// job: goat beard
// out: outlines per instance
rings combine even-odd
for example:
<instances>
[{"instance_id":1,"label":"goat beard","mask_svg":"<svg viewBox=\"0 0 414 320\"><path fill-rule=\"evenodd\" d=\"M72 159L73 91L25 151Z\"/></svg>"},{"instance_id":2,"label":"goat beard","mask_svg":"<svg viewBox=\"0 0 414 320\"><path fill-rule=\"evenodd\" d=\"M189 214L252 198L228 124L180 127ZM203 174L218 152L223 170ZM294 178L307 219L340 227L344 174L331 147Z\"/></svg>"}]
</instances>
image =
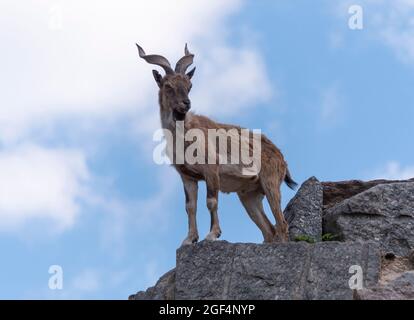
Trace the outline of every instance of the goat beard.
<instances>
[{"instance_id":1,"label":"goat beard","mask_svg":"<svg viewBox=\"0 0 414 320\"><path fill-rule=\"evenodd\" d=\"M186 114L187 113L182 113L176 110L174 110L173 113L173 117L175 121L184 121Z\"/></svg>"}]
</instances>

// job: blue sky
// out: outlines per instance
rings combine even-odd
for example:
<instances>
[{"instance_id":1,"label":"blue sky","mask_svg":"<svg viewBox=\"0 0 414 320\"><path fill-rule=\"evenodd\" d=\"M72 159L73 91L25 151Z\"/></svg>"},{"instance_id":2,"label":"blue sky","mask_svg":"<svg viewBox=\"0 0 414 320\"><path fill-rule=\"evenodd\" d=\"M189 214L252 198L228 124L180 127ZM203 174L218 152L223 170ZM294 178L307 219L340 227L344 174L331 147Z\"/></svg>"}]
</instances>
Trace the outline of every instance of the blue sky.
<instances>
[{"instance_id":1,"label":"blue sky","mask_svg":"<svg viewBox=\"0 0 414 320\"><path fill-rule=\"evenodd\" d=\"M1 98L0 115L0 251L2 255L0 271L0 298L74 299L125 299L130 294L154 284L157 278L175 265L175 251L185 236L187 225L181 182L174 170L167 166L158 166L152 160L152 152L157 143L152 141L152 135L159 126L156 85L152 78L150 66L139 60L134 43L139 42L148 53L162 53L174 62L181 57L185 41L195 54L196 74L193 79L192 105L194 110L220 121L260 129L282 149L294 179L301 182L313 175L323 180L414 177L413 125L414 77L414 2L409 0L383 1L247 1L239 0L179 1L173 5L165 1L41 1L28 0L20 2L5 0L0 3L0 71ZM249 219L235 195L220 195L219 213L224 240L235 242L262 242L261 234ZM207 234L210 220L205 204L205 188L202 184L199 191L198 223L201 237ZM350 4L360 4L363 10L364 28L352 31L348 26ZM63 290L49 290L50 265L60 265L63 269ZM294 193L284 186L282 190L284 207Z\"/></svg>"}]
</instances>

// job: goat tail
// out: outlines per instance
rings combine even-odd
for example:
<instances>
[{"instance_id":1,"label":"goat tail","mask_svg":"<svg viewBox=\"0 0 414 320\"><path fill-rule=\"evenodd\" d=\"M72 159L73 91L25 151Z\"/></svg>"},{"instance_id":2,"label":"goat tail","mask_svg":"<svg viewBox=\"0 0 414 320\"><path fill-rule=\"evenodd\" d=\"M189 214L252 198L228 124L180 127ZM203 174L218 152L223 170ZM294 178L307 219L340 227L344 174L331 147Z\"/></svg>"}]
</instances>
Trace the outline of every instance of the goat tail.
<instances>
[{"instance_id":1,"label":"goat tail","mask_svg":"<svg viewBox=\"0 0 414 320\"><path fill-rule=\"evenodd\" d=\"M293 180L291 176L288 168L286 168L286 173L284 179L284 181L290 189L295 190L298 184Z\"/></svg>"}]
</instances>

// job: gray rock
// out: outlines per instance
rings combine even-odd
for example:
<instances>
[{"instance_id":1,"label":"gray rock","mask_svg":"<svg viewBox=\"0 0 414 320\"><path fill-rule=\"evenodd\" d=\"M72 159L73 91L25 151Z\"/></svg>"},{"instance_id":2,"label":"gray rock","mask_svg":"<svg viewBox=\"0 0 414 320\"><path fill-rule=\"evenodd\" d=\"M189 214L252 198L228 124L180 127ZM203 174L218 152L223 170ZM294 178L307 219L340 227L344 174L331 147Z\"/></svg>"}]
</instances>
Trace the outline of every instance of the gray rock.
<instances>
[{"instance_id":1,"label":"gray rock","mask_svg":"<svg viewBox=\"0 0 414 320\"><path fill-rule=\"evenodd\" d=\"M289 225L289 234L290 240L294 241L299 236L306 236L320 242L322 235L322 215L323 193L323 189L321 183L314 177L312 177L304 182L296 194L288 204L284 212L285 217Z\"/></svg>"},{"instance_id":2,"label":"gray rock","mask_svg":"<svg viewBox=\"0 0 414 320\"><path fill-rule=\"evenodd\" d=\"M269 300L280 299L353 299L353 293L348 284L350 278L349 267L353 265L358 265L362 267L364 274L364 282L366 286L377 284L380 270L380 250L378 245L374 243L355 243L321 242L314 244L299 242L267 244L232 244L222 241L215 242L205 242L195 245L184 246L177 251L177 261L175 283L175 299L265 299Z\"/></svg>"},{"instance_id":3,"label":"gray rock","mask_svg":"<svg viewBox=\"0 0 414 320\"><path fill-rule=\"evenodd\" d=\"M402 274L401 276L387 284L375 286L371 288L359 290L355 292L355 299L360 300L414 300L414 271L409 271Z\"/></svg>"},{"instance_id":4,"label":"gray rock","mask_svg":"<svg viewBox=\"0 0 414 320\"><path fill-rule=\"evenodd\" d=\"M129 300L174 300L175 284L175 269L172 269L161 277L158 281L154 287L150 287L145 291L140 291L136 294L129 297Z\"/></svg>"},{"instance_id":5,"label":"gray rock","mask_svg":"<svg viewBox=\"0 0 414 320\"><path fill-rule=\"evenodd\" d=\"M404 256L409 254L414 247L414 182L406 182L402 183L380 184L343 201L328 209L324 212L323 221L323 228L325 233L330 233L338 235L340 240L345 241L359 241L372 240L381 244L382 248L385 252L392 252L399 256Z\"/></svg>"},{"instance_id":6,"label":"gray rock","mask_svg":"<svg viewBox=\"0 0 414 320\"><path fill-rule=\"evenodd\" d=\"M316 240L320 240L322 232L334 234L343 242L319 242L312 244L301 242L262 244L231 244L223 241L207 242L182 247L177 252L176 268L161 277L155 286L131 296L130 299L271 299L414 299L414 274L412 270L414 263L414 181L397 182L378 180L368 182L354 181L320 183L314 177L303 184L297 194L288 205L284 213L290 225L290 235L292 240L297 236L307 236ZM349 288L350 273L348 268L353 265L361 266L363 273L364 289L356 291ZM381 262L381 254L385 255Z\"/></svg>"},{"instance_id":7,"label":"gray rock","mask_svg":"<svg viewBox=\"0 0 414 320\"><path fill-rule=\"evenodd\" d=\"M412 266L414 267L414 250L410 252L408 256L408 258Z\"/></svg>"},{"instance_id":8,"label":"gray rock","mask_svg":"<svg viewBox=\"0 0 414 320\"><path fill-rule=\"evenodd\" d=\"M325 209L329 208L345 200L369 189L377 185L382 184L387 184L401 182L414 182L414 178L407 180L386 180L382 179L369 181L353 180L334 182L322 182L323 190L323 204Z\"/></svg>"}]
</instances>

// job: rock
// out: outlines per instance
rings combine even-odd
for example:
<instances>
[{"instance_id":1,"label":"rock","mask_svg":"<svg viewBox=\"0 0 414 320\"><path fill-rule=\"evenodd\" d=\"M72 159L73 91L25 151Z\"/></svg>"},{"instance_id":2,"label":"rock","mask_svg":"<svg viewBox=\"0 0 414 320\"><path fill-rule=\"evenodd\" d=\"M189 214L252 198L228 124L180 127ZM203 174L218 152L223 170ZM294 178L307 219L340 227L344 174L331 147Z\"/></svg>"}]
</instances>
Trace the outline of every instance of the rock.
<instances>
[{"instance_id":1,"label":"rock","mask_svg":"<svg viewBox=\"0 0 414 320\"><path fill-rule=\"evenodd\" d=\"M410 271L414 269L412 265L407 257L395 257L390 260L385 257L382 261L381 272L379 283L380 284L384 285L401 276L404 272Z\"/></svg>"},{"instance_id":2,"label":"rock","mask_svg":"<svg viewBox=\"0 0 414 320\"><path fill-rule=\"evenodd\" d=\"M364 289L355 291L355 295L354 298L358 300L414 300L414 271L409 271L404 273L399 277L392 281L384 285L378 285L371 288Z\"/></svg>"},{"instance_id":3,"label":"rock","mask_svg":"<svg viewBox=\"0 0 414 320\"><path fill-rule=\"evenodd\" d=\"M379 184L367 190L357 194L325 210L323 217L323 229L325 233L331 233L339 236L339 240L346 241L361 241L372 240L380 243L384 252L390 252L400 256L404 256L414 249L414 182L404 182L402 183Z\"/></svg>"},{"instance_id":4,"label":"rock","mask_svg":"<svg viewBox=\"0 0 414 320\"><path fill-rule=\"evenodd\" d=\"M323 192L323 205L325 209L327 209L343 201L369 189L377 185L382 184L386 184L402 182L414 182L414 178L407 180L377 180L367 181L353 180L337 182L322 182Z\"/></svg>"},{"instance_id":5,"label":"rock","mask_svg":"<svg viewBox=\"0 0 414 320\"><path fill-rule=\"evenodd\" d=\"M205 242L184 246L177 250L176 268L162 276L155 286L131 296L130 299L154 299L158 300L205 299L264 300L286 299L414 299L414 179L403 181L378 180L365 182L355 180L339 182L320 182L313 176L303 184L296 195L289 203L284 213L290 225L290 240L300 237L307 239L321 240L322 232L331 234L330 239L341 240L311 243L301 242L262 244L231 244L225 241ZM351 266L361 266L363 273L363 290L352 290L349 286L349 282L354 274L349 273Z\"/></svg>"},{"instance_id":6,"label":"rock","mask_svg":"<svg viewBox=\"0 0 414 320\"><path fill-rule=\"evenodd\" d=\"M353 299L353 293L348 284L350 278L349 267L353 265L359 265L363 268L365 285L373 285L377 283L380 270L380 255L379 246L374 243L355 243L321 242L314 244L310 244L303 242L296 242L272 244L231 244L224 241L205 242L195 245L184 246L177 251L177 261L175 283L175 299L263 299L267 300L282 299Z\"/></svg>"},{"instance_id":7,"label":"rock","mask_svg":"<svg viewBox=\"0 0 414 320\"><path fill-rule=\"evenodd\" d=\"M141 291L136 294L129 297L129 300L174 300L175 282L175 269L172 269L161 277L158 281L154 287L149 288L145 291Z\"/></svg>"},{"instance_id":8,"label":"rock","mask_svg":"<svg viewBox=\"0 0 414 320\"><path fill-rule=\"evenodd\" d=\"M393 252L389 252L385 254L384 257L386 260L394 260L396 257L394 253Z\"/></svg>"},{"instance_id":9,"label":"rock","mask_svg":"<svg viewBox=\"0 0 414 320\"><path fill-rule=\"evenodd\" d=\"M410 264L411 262L412 267L414 267L414 250L413 250L409 253L408 257Z\"/></svg>"},{"instance_id":10,"label":"rock","mask_svg":"<svg viewBox=\"0 0 414 320\"><path fill-rule=\"evenodd\" d=\"M321 183L314 177L312 177L304 182L296 194L288 204L284 212L285 217L289 225L289 234L290 240L294 241L298 236L306 236L316 241L320 241L322 236L322 215L323 189Z\"/></svg>"}]
</instances>

